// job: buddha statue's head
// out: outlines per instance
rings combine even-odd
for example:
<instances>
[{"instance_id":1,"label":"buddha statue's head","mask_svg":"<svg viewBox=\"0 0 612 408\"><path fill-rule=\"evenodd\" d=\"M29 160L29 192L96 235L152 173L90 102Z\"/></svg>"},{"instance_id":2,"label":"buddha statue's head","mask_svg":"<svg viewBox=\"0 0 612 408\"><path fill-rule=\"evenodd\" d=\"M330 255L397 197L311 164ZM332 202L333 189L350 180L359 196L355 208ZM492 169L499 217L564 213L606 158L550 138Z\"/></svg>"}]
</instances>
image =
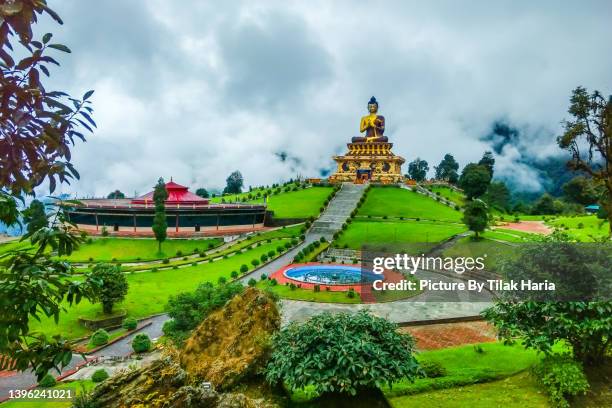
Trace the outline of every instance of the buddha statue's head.
<instances>
[{"instance_id":1,"label":"buddha statue's head","mask_svg":"<svg viewBox=\"0 0 612 408\"><path fill-rule=\"evenodd\" d=\"M368 103L368 111L371 113L377 113L378 109L378 103L375 97L373 96L372 96Z\"/></svg>"}]
</instances>

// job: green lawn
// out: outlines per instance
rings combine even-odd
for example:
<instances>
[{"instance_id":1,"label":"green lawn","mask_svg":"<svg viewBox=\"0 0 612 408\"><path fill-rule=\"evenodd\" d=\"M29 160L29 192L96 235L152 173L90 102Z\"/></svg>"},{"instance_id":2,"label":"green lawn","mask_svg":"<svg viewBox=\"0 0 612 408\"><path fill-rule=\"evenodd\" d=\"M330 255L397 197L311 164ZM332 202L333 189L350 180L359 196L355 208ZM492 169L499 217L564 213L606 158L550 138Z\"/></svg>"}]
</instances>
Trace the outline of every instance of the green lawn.
<instances>
[{"instance_id":1,"label":"green lawn","mask_svg":"<svg viewBox=\"0 0 612 408\"><path fill-rule=\"evenodd\" d=\"M276 248L277 242L261 244L261 246L222 260L176 269L164 270L156 272L148 272L132 273L127 275L129 289L125 300L114 307L118 309L126 309L129 317L140 318L163 312L169 296L188 291L193 291L200 282L217 282L219 277L223 276L229 279L232 271L238 271L242 264L247 264L251 267L250 263L252 259L259 258L262 254ZM91 304L86 299L79 304L72 307L66 306L66 311L60 315L59 323L55 324L53 319L43 318L38 322L33 319L31 321L31 330L41 331L47 334L62 334L68 338L76 338L88 334L88 330L78 324L78 317L82 315L90 317L94 316L102 309L100 304Z\"/></svg>"},{"instance_id":2,"label":"green lawn","mask_svg":"<svg viewBox=\"0 0 612 408\"><path fill-rule=\"evenodd\" d=\"M444 198L453 202L458 205L463 206L465 203L465 196L461 193L449 187L441 185L434 185L429 188L434 194L440 193L439 195Z\"/></svg>"},{"instance_id":3,"label":"green lawn","mask_svg":"<svg viewBox=\"0 0 612 408\"><path fill-rule=\"evenodd\" d=\"M500 228L492 230L488 230L479 235L485 238L509 242L519 243L522 242L536 242L540 240L542 236L538 234L534 234L521 231Z\"/></svg>"},{"instance_id":4,"label":"green lawn","mask_svg":"<svg viewBox=\"0 0 612 408\"><path fill-rule=\"evenodd\" d=\"M536 408L540 407L544 408L549 407L548 399L546 394L537 381L528 371L505 379L492 382L452 388L393 398L390 399L391 407L396 408L423 407L436 408L488 408L493 407L516 408Z\"/></svg>"},{"instance_id":5,"label":"green lawn","mask_svg":"<svg viewBox=\"0 0 612 408\"><path fill-rule=\"evenodd\" d=\"M229 194L221 196L214 197L209 199L211 203L234 202L239 202L253 200L259 192L260 196L267 195L271 195L274 190L277 190L277 188L267 187L269 188L261 187L259 188L255 188L252 190L237 194ZM291 183L286 186L280 186L281 190L283 190L287 188L292 189L296 186L296 183Z\"/></svg>"},{"instance_id":6,"label":"green lawn","mask_svg":"<svg viewBox=\"0 0 612 408\"><path fill-rule=\"evenodd\" d=\"M456 242L453 246L444 250L443 257L483 257L485 266L487 271L496 271L499 261L517 252L517 247L509 243L500 242L485 238L475 241L470 237L465 237Z\"/></svg>"},{"instance_id":7,"label":"green lawn","mask_svg":"<svg viewBox=\"0 0 612 408\"><path fill-rule=\"evenodd\" d=\"M361 249L362 245L372 245L378 247L399 244L409 250L419 251L430 249L432 243L440 242L466 230L465 226L461 224L443 223L424 221L396 221L355 219L334 243L341 248L346 246L353 249Z\"/></svg>"},{"instance_id":8,"label":"green lawn","mask_svg":"<svg viewBox=\"0 0 612 408\"><path fill-rule=\"evenodd\" d=\"M43 400L30 401L24 400L10 400L1 404L2 408L65 408L71 407L71 400L64 401L58 400L47 401ZM72 390L73 393L77 394L81 392L82 387L88 390L95 388L96 383L90 380L76 380L78 381L63 382L50 389L54 389L59 390L59 389Z\"/></svg>"},{"instance_id":9,"label":"green lawn","mask_svg":"<svg viewBox=\"0 0 612 408\"><path fill-rule=\"evenodd\" d=\"M314 302L335 303L347 303L352 304L361 302L358 292L354 298L350 298L347 296L347 292L337 292L327 291L322 287L321 292L315 292L313 290L297 288L293 290L288 286L279 284L277 285L272 285L269 280L259 281L256 286L261 289L269 289L280 296L281 298Z\"/></svg>"},{"instance_id":10,"label":"green lawn","mask_svg":"<svg viewBox=\"0 0 612 408\"><path fill-rule=\"evenodd\" d=\"M430 220L460 222L462 218L462 213L438 202L431 198L415 192L405 189L389 187L375 187L370 190L364 203L358 211L358 216L363 216L384 217L382 216L395 217L418 218L424 220Z\"/></svg>"},{"instance_id":11,"label":"green lawn","mask_svg":"<svg viewBox=\"0 0 612 408\"><path fill-rule=\"evenodd\" d=\"M437 378L418 378L415 382L403 381L393 384L392 388L384 387L383 391L392 400L397 397L478 383L487 382L504 378L518 373L531 367L540 360L540 356L533 350L527 350L521 345L506 346L501 343L484 343L480 345L484 352L478 353L473 345L461 346L423 352L417 355L417 360L424 361L438 362L448 371L445 376Z\"/></svg>"},{"instance_id":12,"label":"green lawn","mask_svg":"<svg viewBox=\"0 0 612 408\"><path fill-rule=\"evenodd\" d=\"M252 246L255 244L270 240L281 246L286 243L288 238L298 237L302 231L303 225L300 224L295 226L283 228L262 233L255 234L243 240L237 242L224 249L215 251L204 257L174 260L166 264L159 265L159 264L154 265L146 264L134 266L124 266L123 271L137 271L148 270L154 267L168 267L184 265L205 260L215 259L227 255L231 255L239 250L243 250Z\"/></svg>"},{"instance_id":13,"label":"green lawn","mask_svg":"<svg viewBox=\"0 0 612 408\"><path fill-rule=\"evenodd\" d=\"M583 216L577 216L573 217L569 216L559 217L548 217L546 223L548 225L552 227L561 229L574 239L581 242L591 242L595 240L600 240L607 237L609 232L609 225L606 220L602 220L593 215L585 215Z\"/></svg>"},{"instance_id":14,"label":"green lawn","mask_svg":"<svg viewBox=\"0 0 612 408\"><path fill-rule=\"evenodd\" d=\"M311 216L317 216L321 207L323 206L325 201L333 190L333 187L311 187L297 191L286 192L268 197L267 205L269 210L274 211L274 218L307 218ZM263 199L253 200L248 202L255 203L263 203Z\"/></svg>"},{"instance_id":15,"label":"green lawn","mask_svg":"<svg viewBox=\"0 0 612 408\"><path fill-rule=\"evenodd\" d=\"M158 244L156 240L152 238L128 238L106 237L106 238L94 238L91 243L87 243L83 245L76 251L71 254L67 259L73 262L89 262L90 257L96 262L100 261L105 262L113 260L126 262L135 261L146 261L160 259L177 256L177 251L181 251L183 255L189 255L195 252L207 250L222 244L223 240L218 238L196 239L170 239L163 242L162 247L162 252L158 252Z\"/></svg>"},{"instance_id":16,"label":"green lawn","mask_svg":"<svg viewBox=\"0 0 612 408\"><path fill-rule=\"evenodd\" d=\"M394 383L391 387L383 385L382 390L393 407L427 407L427 404L413 403L411 399L429 395L438 390L456 390L464 386L501 380L520 373L528 369L538 362L541 358L534 350L527 350L521 345L506 346L501 343L480 343L483 353L476 352L474 345L461 346L421 352L416 357L419 362L427 361L440 363L446 370L446 376L435 378L418 378L413 383L406 380ZM293 402L303 403L314 400L317 395L311 387L304 390L298 390L292 393L291 398ZM470 403L461 407L473 407ZM430 405L434 407L445 405ZM473 394L471 398L478 398ZM431 396L435 400L436 396Z\"/></svg>"}]
</instances>

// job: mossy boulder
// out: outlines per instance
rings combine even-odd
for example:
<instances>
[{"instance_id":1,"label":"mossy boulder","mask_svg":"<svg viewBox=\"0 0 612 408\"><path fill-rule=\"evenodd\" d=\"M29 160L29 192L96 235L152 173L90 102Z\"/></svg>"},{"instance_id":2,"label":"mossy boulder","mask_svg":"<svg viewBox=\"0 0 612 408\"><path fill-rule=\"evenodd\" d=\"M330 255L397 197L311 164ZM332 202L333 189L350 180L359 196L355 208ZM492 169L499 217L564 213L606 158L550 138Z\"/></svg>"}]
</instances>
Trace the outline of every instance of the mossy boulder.
<instances>
[{"instance_id":1,"label":"mossy boulder","mask_svg":"<svg viewBox=\"0 0 612 408\"><path fill-rule=\"evenodd\" d=\"M237 295L221 309L210 314L193 333L186 343L180 358L181 364L189 374L211 383L218 389L224 390L232 388L242 379L262 370L269 357L270 336L280 328L280 316L274 300L268 295L254 288L248 288L241 295Z\"/></svg>"},{"instance_id":2,"label":"mossy boulder","mask_svg":"<svg viewBox=\"0 0 612 408\"><path fill-rule=\"evenodd\" d=\"M270 296L254 288L249 288L228 302L223 308L210 314L193 333L181 351L167 351L167 355L142 368L119 373L98 385L92 392L92 401L100 406L113 408L134 407L160 408L165 407L198 407L273 408L281 406L282 398L274 393L264 382L260 374L269 357L269 337L280 328L280 316L276 305Z\"/></svg>"}]
</instances>

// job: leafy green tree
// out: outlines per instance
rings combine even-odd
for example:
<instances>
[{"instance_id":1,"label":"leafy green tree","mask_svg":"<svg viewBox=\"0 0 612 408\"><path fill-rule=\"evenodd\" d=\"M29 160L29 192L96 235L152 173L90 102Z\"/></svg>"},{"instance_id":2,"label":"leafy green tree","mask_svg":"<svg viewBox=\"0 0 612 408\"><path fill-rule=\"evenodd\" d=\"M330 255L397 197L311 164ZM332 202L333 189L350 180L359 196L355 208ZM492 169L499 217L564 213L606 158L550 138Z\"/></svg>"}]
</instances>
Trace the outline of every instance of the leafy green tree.
<instances>
[{"instance_id":1,"label":"leafy green tree","mask_svg":"<svg viewBox=\"0 0 612 408\"><path fill-rule=\"evenodd\" d=\"M483 166L486 167L489 172L491 176L491 178L493 178L494 170L495 159L492 152L490 151L486 151L481 159L478 163L478 164Z\"/></svg>"},{"instance_id":2,"label":"leafy green tree","mask_svg":"<svg viewBox=\"0 0 612 408\"><path fill-rule=\"evenodd\" d=\"M463 221L469 229L475 233L475 238L478 239L480 234L487 228L489 218L488 213L488 207L483 201L476 199L477 200L468 201L466 205L464 210Z\"/></svg>"},{"instance_id":3,"label":"leafy green tree","mask_svg":"<svg viewBox=\"0 0 612 408\"><path fill-rule=\"evenodd\" d=\"M209 195L208 191L204 188L198 188L195 193L197 195L200 197L204 198L208 198L209 196Z\"/></svg>"},{"instance_id":4,"label":"leafy green tree","mask_svg":"<svg viewBox=\"0 0 612 408\"><path fill-rule=\"evenodd\" d=\"M138 333L132 341L132 347L135 353L143 353L148 351L152 348L152 343L149 337L146 333Z\"/></svg>"},{"instance_id":5,"label":"leafy green tree","mask_svg":"<svg viewBox=\"0 0 612 408\"><path fill-rule=\"evenodd\" d=\"M60 64L52 55L58 51L69 53L68 46L52 42L52 33L44 34L40 40L33 38L32 26L41 16L48 15L61 24L62 20L44 1L32 0L13 1L0 4L0 88L2 95L0 99L0 153L0 221L10 226L17 224L21 215L16 202L23 201L22 194L32 194L35 188L47 181L51 192L55 191L57 185L79 177L71 162L71 147L78 140L84 140L83 128L91 132L95 126L89 99L94 91L87 91L81 99L72 98L64 92L53 90L43 84L42 78L50 76L50 66ZM72 356L70 344L59 336L52 337L30 331L30 318L53 317L57 322L64 305L80 301L82 297L89 297L92 293L84 283L71 280L72 268L69 263L58 259L71 253L83 241L83 237L69 221L61 206L46 225L37 230L32 227L23 238L35 246L33 251L7 251L0 256L0 369L19 370L23 371L33 369L39 380L52 368L59 369L69 363Z\"/></svg>"},{"instance_id":6,"label":"leafy green tree","mask_svg":"<svg viewBox=\"0 0 612 408\"><path fill-rule=\"evenodd\" d=\"M436 179L440 180L444 180L454 185L458 180L458 173L459 165L451 154L446 154L443 159L438 166L434 166Z\"/></svg>"},{"instance_id":7,"label":"leafy green tree","mask_svg":"<svg viewBox=\"0 0 612 408\"><path fill-rule=\"evenodd\" d=\"M489 186L486 193L483 198L491 206L497 208L503 211L508 211L510 207L511 194L509 190L504 182L498 181L500 182L492 182Z\"/></svg>"},{"instance_id":8,"label":"leafy green tree","mask_svg":"<svg viewBox=\"0 0 612 408\"><path fill-rule=\"evenodd\" d=\"M590 94L582 87L578 87L573 91L570 103L569 112L572 118L564 122L565 128L564 134L558 137L557 142L560 147L570 152L572 158L567 164L571 169L586 173L597 183L601 183L605 188L605 192L599 203L606 206L608 215L610 237L612 238L612 109L612 95L607 100L597 90Z\"/></svg>"},{"instance_id":9,"label":"leafy green tree","mask_svg":"<svg viewBox=\"0 0 612 408\"><path fill-rule=\"evenodd\" d=\"M593 182L592 179L582 176L577 176L564 184L562 188L566 199L572 202L584 205L590 205L598 202L603 194L602 188L598 188Z\"/></svg>"},{"instance_id":10,"label":"leafy green tree","mask_svg":"<svg viewBox=\"0 0 612 408\"><path fill-rule=\"evenodd\" d=\"M175 296L171 296L165 308L171 319L164 324L163 329L164 334L180 345L200 323L213 311L223 306L232 298L236 295L242 293L244 287L239 283L227 283L215 286L211 283L207 282L198 286L194 292L187 292L181 293Z\"/></svg>"},{"instance_id":11,"label":"leafy green tree","mask_svg":"<svg viewBox=\"0 0 612 408\"><path fill-rule=\"evenodd\" d=\"M418 365L413 355L414 342L411 336L397 331L397 326L385 319L373 316L362 310L355 315L325 313L315 316L303 323L293 322L273 337L272 355L266 370L266 379L272 384L284 384L292 390L303 389L310 386L320 393L356 394L404 379L413 380L418 374Z\"/></svg>"},{"instance_id":12,"label":"leafy green tree","mask_svg":"<svg viewBox=\"0 0 612 408\"><path fill-rule=\"evenodd\" d=\"M119 190L116 190L108 194L107 198L110 199L123 199L125 198L125 194Z\"/></svg>"},{"instance_id":13,"label":"leafy green tree","mask_svg":"<svg viewBox=\"0 0 612 408\"><path fill-rule=\"evenodd\" d=\"M36 231L48 226L48 221L46 213L44 204L40 201L35 199L31 203L29 207L22 212L24 220L27 224L27 230L28 234L32 234Z\"/></svg>"},{"instance_id":14,"label":"leafy green tree","mask_svg":"<svg viewBox=\"0 0 612 408\"><path fill-rule=\"evenodd\" d=\"M125 275L121 270L120 266L112 264L96 264L87 278L91 286L95 288L94 302L98 302L102 303L104 314L111 314L114 303L123 301L128 291L128 284Z\"/></svg>"},{"instance_id":15,"label":"leafy green tree","mask_svg":"<svg viewBox=\"0 0 612 408\"><path fill-rule=\"evenodd\" d=\"M423 181L426 177L429 167L427 161L423 160L419 158L417 158L409 164L408 170L408 174L410 178L419 182Z\"/></svg>"},{"instance_id":16,"label":"leafy green tree","mask_svg":"<svg viewBox=\"0 0 612 408\"><path fill-rule=\"evenodd\" d=\"M458 183L463 190L469 200L470 199L481 197L487 190L491 181L491 174L486 166L473 163L469 163L463 170Z\"/></svg>"},{"instance_id":17,"label":"leafy green tree","mask_svg":"<svg viewBox=\"0 0 612 408\"><path fill-rule=\"evenodd\" d=\"M553 197L547 193L544 193L534 204L532 208L532 214L546 215L555 214L558 212L555 206L555 201Z\"/></svg>"},{"instance_id":18,"label":"leafy green tree","mask_svg":"<svg viewBox=\"0 0 612 408\"><path fill-rule=\"evenodd\" d=\"M164 180L160 177L154 189L153 197L155 208L155 212L152 227L155 237L158 242L158 252L161 252L161 246L167 235L167 228L168 228L165 209L165 202L168 198L168 193L165 186Z\"/></svg>"},{"instance_id":19,"label":"leafy green tree","mask_svg":"<svg viewBox=\"0 0 612 408\"><path fill-rule=\"evenodd\" d=\"M226 186L224 190L224 194L237 194L242 192L243 182L243 177L240 171L236 170L230 174L226 180Z\"/></svg>"},{"instance_id":20,"label":"leafy green tree","mask_svg":"<svg viewBox=\"0 0 612 408\"><path fill-rule=\"evenodd\" d=\"M555 234L538 244L519 247L517 253L499 263L503 279L543 281L555 282L555 291L549 293L544 291L527 291L518 296L514 294L504 296L482 314L497 327L499 336L509 343L519 338L527 348L532 348L550 355L553 346L561 340L572 346L574 358L587 364L601 364L612 343L612 304L609 300L609 285L605 283L609 273L610 248L607 244L593 245L580 245L569 242L567 236Z\"/></svg>"}]
</instances>

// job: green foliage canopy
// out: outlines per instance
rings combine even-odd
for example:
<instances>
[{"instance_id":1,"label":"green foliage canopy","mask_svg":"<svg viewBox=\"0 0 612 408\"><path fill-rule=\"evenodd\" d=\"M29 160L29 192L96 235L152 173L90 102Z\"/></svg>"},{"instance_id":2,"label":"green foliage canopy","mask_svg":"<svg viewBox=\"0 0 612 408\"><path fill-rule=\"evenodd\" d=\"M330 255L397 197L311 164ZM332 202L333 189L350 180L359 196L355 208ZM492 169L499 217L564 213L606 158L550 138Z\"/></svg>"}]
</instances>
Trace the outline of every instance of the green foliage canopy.
<instances>
[{"instance_id":1,"label":"green foliage canopy","mask_svg":"<svg viewBox=\"0 0 612 408\"><path fill-rule=\"evenodd\" d=\"M198 286L194 292L187 292L179 294L170 298L166 306L166 310L171 319L164 324L163 329L164 334L170 338L178 344L180 344L189 336L190 332L194 329L213 311L223 306L229 300L244 290L243 286L239 283L227 283L215 286L211 283L207 282Z\"/></svg>"},{"instance_id":2,"label":"green foliage canopy","mask_svg":"<svg viewBox=\"0 0 612 408\"><path fill-rule=\"evenodd\" d=\"M466 204L464 212L463 221L468 228L475 233L476 238L478 238L480 233L484 231L487 227L489 218L488 213L488 208L486 204L482 201L477 199L470 201Z\"/></svg>"},{"instance_id":3,"label":"green foliage canopy","mask_svg":"<svg viewBox=\"0 0 612 408\"><path fill-rule=\"evenodd\" d=\"M413 355L414 341L410 335L398 332L396 324L362 311L354 315L324 313L313 317L304 323L293 322L273 337L273 353L266 370L266 379L273 384L283 383L293 390L313 386L319 393L334 393L355 395L359 391L376 388L403 379L413 380L419 372L418 365Z\"/></svg>"},{"instance_id":4,"label":"green foliage canopy","mask_svg":"<svg viewBox=\"0 0 612 408\"><path fill-rule=\"evenodd\" d=\"M87 278L88 283L95 288L93 301L102 303L104 313L108 314L112 313L112 309L114 304L123 300L127 294L128 288L128 284L125 275L121 270L120 266L112 264L103 264L96 264Z\"/></svg>"},{"instance_id":5,"label":"green foliage canopy","mask_svg":"<svg viewBox=\"0 0 612 408\"><path fill-rule=\"evenodd\" d=\"M456 183L458 179L458 173L459 165L451 154L447 153L442 160L438 166L434 166L436 179L441 180L447 181L452 184Z\"/></svg>"},{"instance_id":6,"label":"green foliage canopy","mask_svg":"<svg viewBox=\"0 0 612 408\"><path fill-rule=\"evenodd\" d=\"M167 228L168 228L165 210L165 202L168 198L168 195L163 178L160 177L154 189L153 198L155 206L155 213L152 225L152 229L154 233L155 237L158 242L158 251L161 252L161 248L162 242L167 238Z\"/></svg>"},{"instance_id":7,"label":"green foliage canopy","mask_svg":"<svg viewBox=\"0 0 612 408\"><path fill-rule=\"evenodd\" d=\"M486 166L473 163L469 163L463 170L458 182L459 186L463 189L468 199L471 199L481 197L487 190L491 181L491 174Z\"/></svg>"}]
</instances>

